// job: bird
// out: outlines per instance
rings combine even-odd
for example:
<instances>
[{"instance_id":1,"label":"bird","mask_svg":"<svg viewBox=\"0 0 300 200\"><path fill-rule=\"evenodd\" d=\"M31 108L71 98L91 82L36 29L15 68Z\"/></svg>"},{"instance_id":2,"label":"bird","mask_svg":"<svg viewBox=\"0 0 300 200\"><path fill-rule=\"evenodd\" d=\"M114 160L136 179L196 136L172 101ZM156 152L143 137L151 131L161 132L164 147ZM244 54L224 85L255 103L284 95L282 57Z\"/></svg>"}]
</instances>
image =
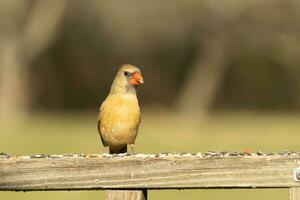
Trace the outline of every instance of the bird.
<instances>
[{"instance_id":1,"label":"bird","mask_svg":"<svg viewBox=\"0 0 300 200\"><path fill-rule=\"evenodd\" d=\"M98 117L98 132L100 136L102 143L104 147L109 147L109 154L127 153L127 145L130 145L132 151L134 154L134 145L138 132L139 125L141 121L139 104L137 96L137 90L138 86L144 83L144 80L141 72L139 68L133 65L129 64L123 64L120 68L112 83L110 91L108 95L100 107Z\"/></svg>"}]
</instances>

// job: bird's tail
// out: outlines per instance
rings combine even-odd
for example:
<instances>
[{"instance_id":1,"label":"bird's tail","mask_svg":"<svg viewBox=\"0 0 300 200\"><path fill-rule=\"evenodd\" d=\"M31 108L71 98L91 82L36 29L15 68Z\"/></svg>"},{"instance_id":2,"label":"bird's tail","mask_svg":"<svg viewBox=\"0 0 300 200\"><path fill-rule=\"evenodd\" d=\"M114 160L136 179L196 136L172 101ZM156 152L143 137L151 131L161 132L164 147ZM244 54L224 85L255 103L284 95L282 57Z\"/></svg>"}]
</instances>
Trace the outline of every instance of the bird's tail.
<instances>
[{"instance_id":1,"label":"bird's tail","mask_svg":"<svg viewBox=\"0 0 300 200\"><path fill-rule=\"evenodd\" d=\"M109 153L112 154L126 153L127 151L127 145L123 145L121 146L109 146Z\"/></svg>"}]
</instances>

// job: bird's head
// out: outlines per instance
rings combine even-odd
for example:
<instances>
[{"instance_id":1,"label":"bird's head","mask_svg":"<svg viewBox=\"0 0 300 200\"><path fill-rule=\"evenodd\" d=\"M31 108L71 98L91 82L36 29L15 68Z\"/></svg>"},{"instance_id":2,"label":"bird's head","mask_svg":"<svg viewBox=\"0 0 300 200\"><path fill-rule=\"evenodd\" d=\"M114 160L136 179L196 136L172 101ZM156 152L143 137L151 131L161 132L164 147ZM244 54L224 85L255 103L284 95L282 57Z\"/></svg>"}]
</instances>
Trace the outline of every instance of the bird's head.
<instances>
[{"instance_id":1,"label":"bird's head","mask_svg":"<svg viewBox=\"0 0 300 200\"><path fill-rule=\"evenodd\" d=\"M117 74L114 80L112 87L112 91L127 92L135 92L136 89L138 85L143 84L144 82L141 72L139 68L133 65L127 64L123 64L125 65L122 65Z\"/></svg>"}]
</instances>

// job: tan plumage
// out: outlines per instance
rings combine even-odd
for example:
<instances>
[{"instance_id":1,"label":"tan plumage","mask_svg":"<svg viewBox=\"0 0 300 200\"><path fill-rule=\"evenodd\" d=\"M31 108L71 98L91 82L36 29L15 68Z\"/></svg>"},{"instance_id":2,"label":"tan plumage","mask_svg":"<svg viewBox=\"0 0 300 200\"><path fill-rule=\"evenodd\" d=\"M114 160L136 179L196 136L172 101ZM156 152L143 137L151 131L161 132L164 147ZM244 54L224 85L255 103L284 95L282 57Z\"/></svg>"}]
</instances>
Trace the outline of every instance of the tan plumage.
<instances>
[{"instance_id":1,"label":"tan plumage","mask_svg":"<svg viewBox=\"0 0 300 200\"><path fill-rule=\"evenodd\" d=\"M138 101L136 94L136 89L138 85L143 83L143 79L140 71L137 67L127 64L121 67L114 80L112 84L110 92L108 96L102 104L99 110L98 123L98 131L100 135L102 142L104 146L109 146L109 153L122 153L127 151L127 144L133 145L138 132L138 127L140 123L140 111Z\"/></svg>"}]
</instances>

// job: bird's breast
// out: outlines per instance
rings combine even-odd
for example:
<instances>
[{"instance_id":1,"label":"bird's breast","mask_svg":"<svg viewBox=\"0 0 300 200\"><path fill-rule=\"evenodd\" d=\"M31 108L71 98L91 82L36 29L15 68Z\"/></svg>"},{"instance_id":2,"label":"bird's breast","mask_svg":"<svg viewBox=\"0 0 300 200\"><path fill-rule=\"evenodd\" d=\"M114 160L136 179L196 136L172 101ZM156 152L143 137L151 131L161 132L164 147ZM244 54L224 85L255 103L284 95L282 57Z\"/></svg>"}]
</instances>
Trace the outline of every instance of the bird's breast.
<instances>
[{"instance_id":1,"label":"bird's breast","mask_svg":"<svg viewBox=\"0 0 300 200\"><path fill-rule=\"evenodd\" d=\"M104 102L100 110L101 120L100 128L102 136L107 143L112 145L133 143L136 136L140 120L140 111L137 99L135 95L130 94L128 95L113 95L108 97Z\"/></svg>"}]
</instances>

